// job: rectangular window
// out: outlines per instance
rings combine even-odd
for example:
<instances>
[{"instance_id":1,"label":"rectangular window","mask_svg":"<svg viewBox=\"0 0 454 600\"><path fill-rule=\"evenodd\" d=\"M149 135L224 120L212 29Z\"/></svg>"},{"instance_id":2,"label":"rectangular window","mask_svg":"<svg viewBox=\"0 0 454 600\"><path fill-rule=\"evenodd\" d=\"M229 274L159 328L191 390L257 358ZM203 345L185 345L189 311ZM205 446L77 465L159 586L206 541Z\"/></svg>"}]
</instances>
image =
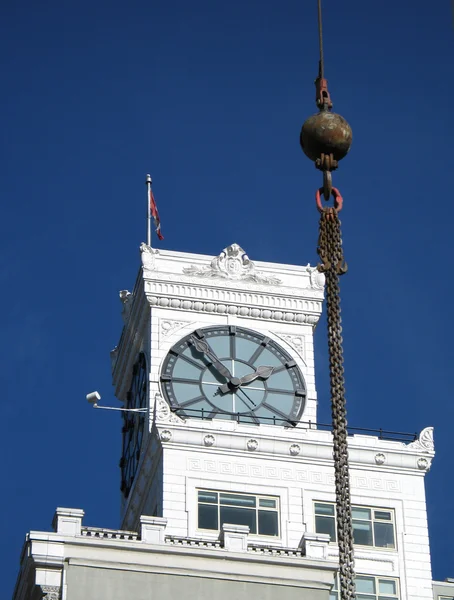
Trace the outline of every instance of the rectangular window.
<instances>
[{"instance_id":1,"label":"rectangular window","mask_svg":"<svg viewBox=\"0 0 454 600\"><path fill-rule=\"evenodd\" d=\"M278 498L265 496L218 492L206 490L198 490L198 528L219 531L224 523L249 526L250 533L266 536L279 536L279 503Z\"/></svg>"},{"instance_id":2,"label":"rectangular window","mask_svg":"<svg viewBox=\"0 0 454 600\"><path fill-rule=\"evenodd\" d=\"M370 546L381 548L395 548L395 525L394 510L378 509L372 507L352 506L352 518L354 541L355 545ZM336 542L336 512L334 503L328 503L314 502L315 522L315 529L317 533L324 533L330 535L331 541Z\"/></svg>"},{"instance_id":3,"label":"rectangular window","mask_svg":"<svg viewBox=\"0 0 454 600\"><path fill-rule=\"evenodd\" d=\"M356 592L356 600L398 600L400 597L399 593L398 580L393 578L359 575L355 578ZM338 575L336 576L335 583L330 595L330 600L340 600L339 583Z\"/></svg>"}]
</instances>

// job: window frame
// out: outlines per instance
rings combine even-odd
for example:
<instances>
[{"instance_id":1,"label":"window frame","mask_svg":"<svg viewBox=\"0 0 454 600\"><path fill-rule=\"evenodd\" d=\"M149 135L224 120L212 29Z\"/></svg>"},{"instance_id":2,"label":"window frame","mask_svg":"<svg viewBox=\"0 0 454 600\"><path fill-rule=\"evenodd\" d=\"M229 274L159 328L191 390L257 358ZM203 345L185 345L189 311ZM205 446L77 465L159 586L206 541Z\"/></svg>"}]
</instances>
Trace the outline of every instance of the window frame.
<instances>
[{"instance_id":1,"label":"window frame","mask_svg":"<svg viewBox=\"0 0 454 600\"><path fill-rule=\"evenodd\" d=\"M395 600L402 600L401 598L400 581L398 577L394 577L386 576L357 573L355 579L357 577L374 579L375 587L377 591L374 595L361 593L370 596L370 600L379 600L380 596L379 589L379 581L393 581L396 585L397 595L391 596L388 594L381 594L382 596L386 596ZM334 586L335 585L336 589L332 589L330 592L329 600L340 600L339 579L338 573L336 573ZM336 593L336 597L332 596Z\"/></svg>"},{"instance_id":2,"label":"window frame","mask_svg":"<svg viewBox=\"0 0 454 600\"><path fill-rule=\"evenodd\" d=\"M373 548L377 550L394 551L398 551L397 544L396 512L394 508L352 504L352 509L365 509L371 511L371 520L364 519L364 522L368 522L371 523L371 529L373 544L369 545L365 544L354 543L354 547L369 548ZM336 536L334 540L330 539L330 543L337 543L337 519L336 506L335 502L318 500L313 500L314 522L315 531L317 532L317 517L323 517L332 518L334 522L334 530ZM394 546L392 547L375 545L375 523L391 523L393 527L394 541ZM334 516L317 514L316 509L317 504L329 505L334 507ZM375 512L386 512L384 511L391 513L391 520L389 521L375 518ZM362 519L351 519L353 520L360 520Z\"/></svg>"},{"instance_id":3,"label":"window frame","mask_svg":"<svg viewBox=\"0 0 454 600\"><path fill-rule=\"evenodd\" d=\"M246 492L237 492L232 490L214 489L206 487L195 487L196 497L196 511L197 515L196 522L196 530L200 532L209 533L220 533L222 526L220 515L221 506L232 506L221 504L221 494L250 497L255 498L256 504L254 508L247 508L244 510L254 510L256 522L256 533L250 532L250 535L259 538L265 538L268 540L279 540L282 534L281 521L281 500L280 496L275 496L267 494ZM217 509L218 529L208 529L199 527L199 515L198 513L200 504L204 504L208 506L213 506L217 505ZM277 514L277 535L271 535L261 534L259 531L259 512L260 510ZM210 493L214 493L218 495L217 503L199 502L199 492ZM269 508L260 506L260 500L272 500L276 502L276 508Z\"/></svg>"}]
</instances>

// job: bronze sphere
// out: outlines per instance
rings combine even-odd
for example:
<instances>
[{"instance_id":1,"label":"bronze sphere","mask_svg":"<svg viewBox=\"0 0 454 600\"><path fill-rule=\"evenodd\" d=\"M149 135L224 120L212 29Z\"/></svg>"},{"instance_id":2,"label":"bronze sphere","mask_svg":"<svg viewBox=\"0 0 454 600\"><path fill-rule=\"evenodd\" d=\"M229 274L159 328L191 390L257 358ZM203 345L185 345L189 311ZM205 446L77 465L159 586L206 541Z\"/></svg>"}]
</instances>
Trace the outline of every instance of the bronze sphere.
<instances>
[{"instance_id":1,"label":"bronze sphere","mask_svg":"<svg viewBox=\"0 0 454 600\"><path fill-rule=\"evenodd\" d=\"M312 160L315 161L323 154L333 154L334 160L341 160L348 152L351 146L352 140L352 131L346 120L338 114L323 110L308 118L303 125L300 136L300 143L304 153Z\"/></svg>"}]
</instances>

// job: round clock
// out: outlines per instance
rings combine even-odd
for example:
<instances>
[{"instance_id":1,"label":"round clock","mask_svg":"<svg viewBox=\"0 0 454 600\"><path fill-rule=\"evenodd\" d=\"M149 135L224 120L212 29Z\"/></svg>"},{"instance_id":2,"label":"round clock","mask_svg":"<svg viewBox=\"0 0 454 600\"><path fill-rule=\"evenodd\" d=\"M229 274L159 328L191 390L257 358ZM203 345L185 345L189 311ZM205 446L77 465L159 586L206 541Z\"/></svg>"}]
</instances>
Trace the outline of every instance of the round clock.
<instances>
[{"instance_id":1,"label":"round clock","mask_svg":"<svg viewBox=\"0 0 454 600\"><path fill-rule=\"evenodd\" d=\"M211 418L229 419L252 423L264 423L282 425L296 424L304 409L306 389L303 377L292 357L273 340L255 331L233 326L218 326L199 329L186 336L172 347L164 361L161 376L163 393L173 410L182 417Z\"/></svg>"},{"instance_id":2,"label":"round clock","mask_svg":"<svg viewBox=\"0 0 454 600\"><path fill-rule=\"evenodd\" d=\"M121 490L127 498L134 479L138 466L143 435L146 413L133 413L123 412L124 425L122 430L123 434L123 440L122 457L120 461L121 475ZM129 392L128 391L125 407L129 409L146 408L147 404L147 369L145 355L141 353L138 360L133 367L133 374Z\"/></svg>"}]
</instances>

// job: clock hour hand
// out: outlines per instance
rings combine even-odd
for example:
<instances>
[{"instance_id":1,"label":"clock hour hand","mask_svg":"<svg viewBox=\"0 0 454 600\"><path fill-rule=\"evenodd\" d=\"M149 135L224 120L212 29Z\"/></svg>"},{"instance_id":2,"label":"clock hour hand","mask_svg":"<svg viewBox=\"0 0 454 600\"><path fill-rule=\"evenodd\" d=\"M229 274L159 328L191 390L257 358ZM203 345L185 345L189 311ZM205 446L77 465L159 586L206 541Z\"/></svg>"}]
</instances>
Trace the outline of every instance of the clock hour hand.
<instances>
[{"instance_id":1,"label":"clock hour hand","mask_svg":"<svg viewBox=\"0 0 454 600\"><path fill-rule=\"evenodd\" d=\"M191 335L190 340L197 350L202 353L209 357L219 374L223 376L231 382L233 380L237 380L232 375L229 369L220 361L216 355L205 341L197 338Z\"/></svg>"},{"instance_id":2,"label":"clock hour hand","mask_svg":"<svg viewBox=\"0 0 454 600\"><path fill-rule=\"evenodd\" d=\"M239 379L239 383L236 387L249 383L258 379L266 380L271 376L274 370L274 367L261 366L257 367L255 372L247 374ZM219 392L224 394L231 390L231 386L225 384L219 387Z\"/></svg>"}]
</instances>

